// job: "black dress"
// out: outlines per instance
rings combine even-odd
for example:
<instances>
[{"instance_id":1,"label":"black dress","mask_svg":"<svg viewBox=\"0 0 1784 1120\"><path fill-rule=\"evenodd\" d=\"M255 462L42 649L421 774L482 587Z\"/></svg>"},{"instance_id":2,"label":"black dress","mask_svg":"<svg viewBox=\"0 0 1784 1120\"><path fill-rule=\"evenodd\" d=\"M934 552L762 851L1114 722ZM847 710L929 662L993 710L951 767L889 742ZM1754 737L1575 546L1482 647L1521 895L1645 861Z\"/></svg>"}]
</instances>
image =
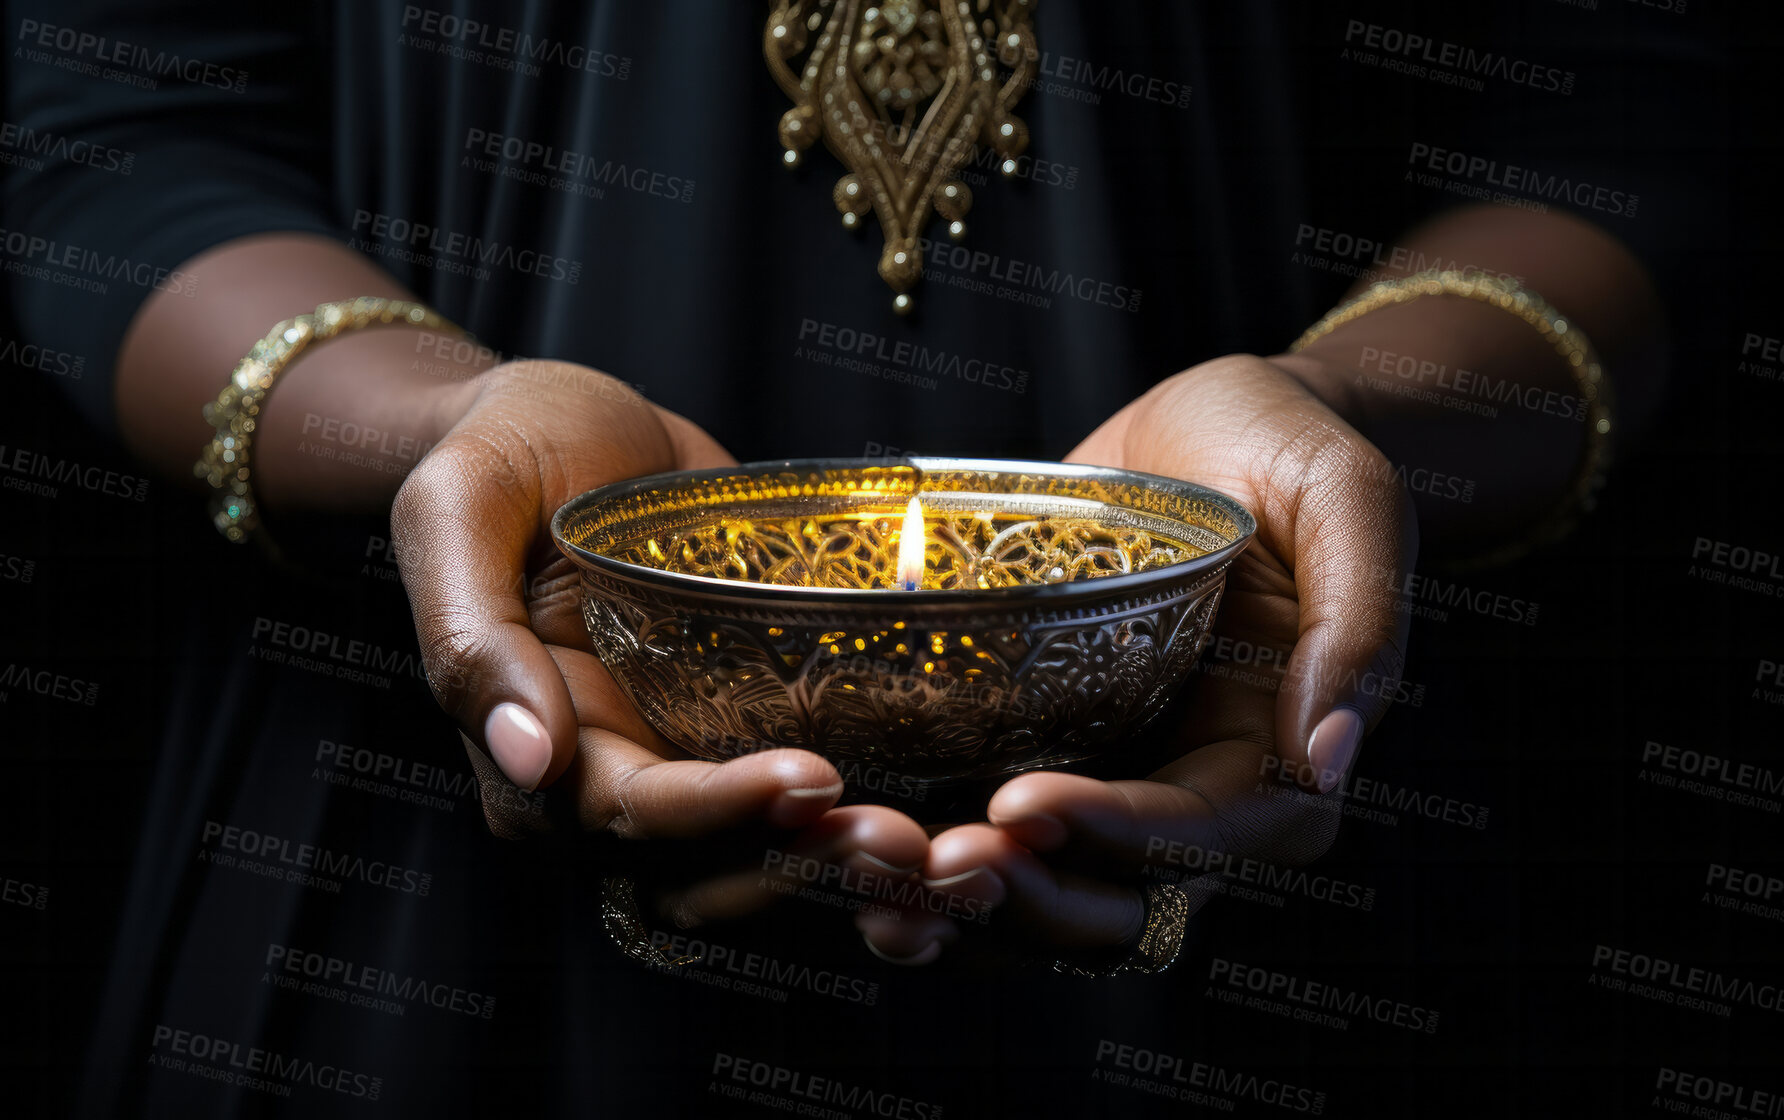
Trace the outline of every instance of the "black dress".
<instances>
[{"instance_id":1,"label":"black dress","mask_svg":"<svg viewBox=\"0 0 1784 1120\"><path fill-rule=\"evenodd\" d=\"M1415 144L1515 159L1674 204L1690 188L1670 161L1627 158L1643 98L1639 27L1603 53L1560 11L1539 11L1550 56L1591 62L1577 90L1488 70L1464 81L1411 77L1378 42L1381 29L1438 23L1395 5L1041 3L1039 81L1017 107L1034 140L1013 179L979 159L963 175L977 196L958 249L933 221L914 315L900 319L876 270L880 231L845 232L829 197L841 166L818 150L793 174L782 169L775 123L788 106L761 59L763 6L732 2L242 4L67 0L14 4L10 120L115 153L52 149L43 165L7 176L5 227L57 243L6 255L96 283L76 285L13 269L10 300L24 335L55 350L111 356L139 303L197 252L237 236L290 229L339 237L503 353L568 359L607 370L705 427L741 459L915 452L1055 458L1160 377L1219 354L1280 350L1420 217L1470 197L1409 174ZM1189 1106L1092 1082L1101 1046L1131 1042L1184 1055L1212 1052L1189 972L1117 985L964 968L898 973L868 957L842 915L703 934L745 963L677 976L648 972L614 952L600 926L597 864L554 847L490 840L455 733L429 700L381 527L330 527L340 558L315 587L267 577L250 558L205 540L189 547L204 576L239 588L225 611L181 611L168 719L87 1065L81 1106L93 1115L714 1115L816 1104L872 1116L1086 1114ZM1481 50L1540 52L1517 19L1449 13L1443 34ZM1588 196L1581 211L1652 253L1688 238L1689 209L1634 224ZM95 425L113 425L106 360L70 385ZM737 1100L763 1068L782 1105ZM1265 1076L1272 1058L1256 1050L1221 1061ZM182 504L195 543L210 531Z\"/></svg>"}]
</instances>

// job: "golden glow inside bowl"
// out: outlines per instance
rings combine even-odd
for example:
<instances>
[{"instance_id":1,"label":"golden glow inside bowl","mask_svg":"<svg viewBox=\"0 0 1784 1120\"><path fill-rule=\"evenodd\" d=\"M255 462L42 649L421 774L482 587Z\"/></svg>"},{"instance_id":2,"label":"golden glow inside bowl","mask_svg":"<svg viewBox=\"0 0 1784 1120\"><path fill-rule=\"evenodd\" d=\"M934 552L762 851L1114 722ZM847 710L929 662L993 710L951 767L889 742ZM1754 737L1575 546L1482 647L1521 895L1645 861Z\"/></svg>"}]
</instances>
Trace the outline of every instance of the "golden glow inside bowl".
<instances>
[{"instance_id":1,"label":"golden glow inside bowl","mask_svg":"<svg viewBox=\"0 0 1784 1120\"><path fill-rule=\"evenodd\" d=\"M1185 482L1105 468L992 460L914 459L897 462L793 461L654 476L600 488L565 504L552 523L560 549L581 567L584 615L595 650L634 703L663 736L696 756L719 759L776 745L815 749L840 765L862 761L921 782L997 774L1084 758L1135 729L1157 711L1193 666L1212 624L1227 569L1255 531L1251 516L1228 497ZM923 568L918 588L905 590L897 566L911 498L923 511Z\"/></svg>"},{"instance_id":2,"label":"golden glow inside bowl","mask_svg":"<svg viewBox=\"0 0 1784 1120\"><path fill-rule=\"evenodd\" d=\"M782 586L870 589L899 589L898 559L904 534L902 510L874 505L839 516L820 513L803 516L755 518L734 515L682 529L617 542L603 552L611 558L664 571ZM1110 527L1092 517L1041 516L1007 510L925 512L922 521L923 560L920 586L929 589L993 589L1035 583L1055 583L1144 570L1189 559L1208 551L1145 529Z\"/></svg>"},{"instance_id":3,"label":"golden glow inside bowl","mask_svg":"<svg viewBox=\"0 0 1784 1120\"><path fill-rule=\"evenodd\" d=\"M563 518L559 537L579 550L631 566L687 576L787 587L901 591L897 564L907 500L918 498L924 522L922 589L971 591L1066 582L1141 572L1193 559L1233 544L1249 517L1214 501L1147 486L1140 475L1071 474L1058 465L1045 472L928 467L918 464L996 461L914 460L905 466L834 466L802 471L794 464L764 464L733 473L664 476L658 485L629 484Z\"/></svg>"}]
</instances>

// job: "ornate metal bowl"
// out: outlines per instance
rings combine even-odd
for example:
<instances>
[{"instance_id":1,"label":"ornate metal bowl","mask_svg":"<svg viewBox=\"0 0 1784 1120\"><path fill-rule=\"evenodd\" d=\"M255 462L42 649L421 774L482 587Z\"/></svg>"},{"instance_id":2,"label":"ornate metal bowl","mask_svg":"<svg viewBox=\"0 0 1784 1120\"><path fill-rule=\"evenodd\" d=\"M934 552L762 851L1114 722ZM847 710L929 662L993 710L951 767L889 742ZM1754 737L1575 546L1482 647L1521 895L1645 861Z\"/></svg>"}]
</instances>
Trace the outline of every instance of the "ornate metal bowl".
<instances>
[{"instance_id":1,"label":"ornate metal bowl","mask_svg":"<svg viewBox=\"0 0 1784 1120\"><path fill-rule=\"evenodd\" d=\"M551 523L556 544L581 567L583 612L595 650L634 703L664 737L697 757L721 759L776 746L809 748L835 761L846 778L866 765L916 784L990 776L1084 759L1121 740L1156 713L1192 668L1208 636L1228 568L1256 530L1253 518L1231 498L1184 481L1106 468L1022 461L914 458L900 461L804 460L655 475L595 489L563 505ZM926 515L925 571L918 590L896 586L896 559L906 505L914 494Z\"/></svg>"}]
</instances>

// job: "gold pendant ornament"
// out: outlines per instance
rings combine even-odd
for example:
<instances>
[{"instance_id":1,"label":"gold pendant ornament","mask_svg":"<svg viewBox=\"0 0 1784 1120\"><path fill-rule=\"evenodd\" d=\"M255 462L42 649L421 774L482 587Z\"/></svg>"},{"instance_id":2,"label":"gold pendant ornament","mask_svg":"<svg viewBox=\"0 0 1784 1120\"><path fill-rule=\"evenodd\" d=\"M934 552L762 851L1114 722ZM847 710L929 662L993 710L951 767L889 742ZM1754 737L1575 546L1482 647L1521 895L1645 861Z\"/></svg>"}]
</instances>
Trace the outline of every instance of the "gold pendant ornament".
<instances>
[{"instance_id":1,"label":"gold pendant ornament","mask_svg":"<svg viewBox=\"0 0 1784 1120\"><path fill-rule=\"evenodd\" d=\"M870 207L878 218L886 241L877 271L896 293L893 307L902 314L912 307L909 292L922 273L919 239L932 209L946 219L952 239L964 238L972 191L954 173L985 144L995 155L1005 177L1014 175L1028 138L1026 125L1010 112L1031 83L1038 57L1032 25L1035 0L777 0L763 34L768 68L795 105L782 116L779 129L786 167L799 167L805 150L821 138L848 170L836 184L832 195L846 228L857 229Z\"/></svg>"}]
</instances>

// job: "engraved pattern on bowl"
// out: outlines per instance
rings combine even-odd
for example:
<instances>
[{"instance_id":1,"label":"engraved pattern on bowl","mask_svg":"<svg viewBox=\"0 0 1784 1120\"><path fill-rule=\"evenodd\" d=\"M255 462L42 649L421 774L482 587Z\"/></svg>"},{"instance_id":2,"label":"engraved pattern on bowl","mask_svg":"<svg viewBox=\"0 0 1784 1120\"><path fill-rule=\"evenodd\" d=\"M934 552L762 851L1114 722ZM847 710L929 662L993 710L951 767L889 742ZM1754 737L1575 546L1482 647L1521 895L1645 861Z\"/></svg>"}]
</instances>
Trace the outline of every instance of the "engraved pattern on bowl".
<instances>
[{"instance_id":1,"label":"engraved pattern on bowl","mask_svg":"<svg viewBox=\"0 0 1784 1120\"><path fill-rule=\"evenodd\" d=\"M1192 669L1209 636L1228 568L1255 531L1250 515L1223 495L1184 482L1110 469L996 460L913 459L890 465L844 460L793 461L654 476L593 490L564 505L552 522L560 548L581 567L583 613L594 648L625 692L662 736L696 756L718 760L777 745L809 748L839 763L867 763L921 782L984 777L1081 760L1123 742L1156 714ZM1187 544L1200 555L1061 582L947 588L933 583L938 569L958 559L930 540L929 583L914 592L848 585L792 586L693 573L725 570L725 557L694 551L671 558L640 553L644 540L713 539L696 531L731 517L745 524L838 511L900 511L912 493L937 517L986 505L1052 519L1095 518L1123 530ZM867 534L871 552L888 548L884 535ZM777 536L775 557L791 547Z\"/></svg>"}]
</instances>

